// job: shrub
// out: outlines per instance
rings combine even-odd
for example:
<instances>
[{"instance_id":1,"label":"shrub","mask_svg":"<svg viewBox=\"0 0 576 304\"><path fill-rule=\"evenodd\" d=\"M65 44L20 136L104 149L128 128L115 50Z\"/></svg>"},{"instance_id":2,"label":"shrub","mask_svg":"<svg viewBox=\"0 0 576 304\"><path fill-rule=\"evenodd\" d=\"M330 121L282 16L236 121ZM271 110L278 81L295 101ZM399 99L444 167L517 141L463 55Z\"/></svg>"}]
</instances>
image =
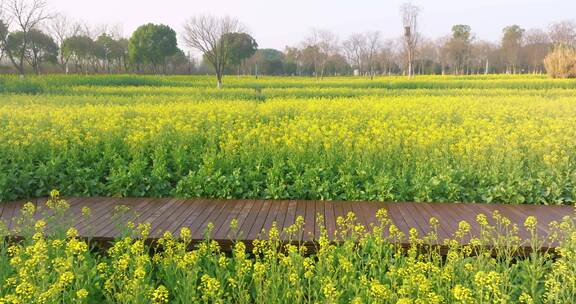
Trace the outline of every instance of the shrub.
<instances>
[{"instance_id":1,"label":"shrub","mask_svg":"<svg viewBox=\"0 0 576 304\"><path fill-rule=\"evenodd\" d=\"M576 50L571 48L563 47L557 47L554 51L547 55L544 61L545 67L549 75L554 78L576 78Z\"/></svg>"}]
</instances>

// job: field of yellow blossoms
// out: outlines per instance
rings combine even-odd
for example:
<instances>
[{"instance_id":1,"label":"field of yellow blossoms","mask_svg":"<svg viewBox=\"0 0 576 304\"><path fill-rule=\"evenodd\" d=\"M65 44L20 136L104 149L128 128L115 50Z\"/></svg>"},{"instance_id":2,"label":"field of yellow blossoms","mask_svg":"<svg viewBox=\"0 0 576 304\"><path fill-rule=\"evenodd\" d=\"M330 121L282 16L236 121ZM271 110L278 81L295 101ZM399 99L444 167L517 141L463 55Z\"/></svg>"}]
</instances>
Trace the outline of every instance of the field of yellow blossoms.
<instances>
[{"instance_id":1,"label":"field of yellow blossoms","mask_svg":"<svg viewBox=\"0 0 576 304\"><path fill-rule=\"evenodd\" d=\"M384 209L377 213L378 223L368 228L357 224L353 213L338 219L337 243L321 226L321 237L314 251L300 243L281 242L301 232L304 221L299 217L293 226L281 231L272 226L263 239L247 244L240 241L233 242L231 252L223 252L216 242L210 240L210 224L204 242L192 244L190 230L184 227L177 233L167 233L155 243L144 242L150 231L149 224L126 222L123 235L111 244L109 248L95 247L91 241L79 238L77 229L63 226L66 221L64 214L69 205L54 192L47 205L51 210L42 217L33 203L25 204L16 226L24 239L8 241L6 228L0 228L0 303L153 303L380 303L567 303L573 303L576 298L576 215L550 224L552 239L546 240L538 234L537 218L529 217L519 225L532 236L522 241L518 235L519 227L497 213L477 216L481 234L471 239L468 245L460 246L461 242L470 236L470 223L460 222L452 239L438 240L438 220L430 218L430 233L420 236L414 228L406 236L393 225ZM560 246L554 250L546 250L541 246L549 241L557 242ZM448 252L440 252L438 247L429 246L442 240ZM89 221L92 211L84 208L81 215ZM409 240L409 248L397 245L399 240ZM231 232L238 231L234 219L230 224ZM525 245L535 249L530 252L522 251ZM486 244L496 244L493 250L487 249Z\"/></svg>"},{"instance_id":2,"label":"field of yellow blossoms","mask_svg":"<svg viewBox=\"0 0 576 304\"><path fill-rule=\"evenodd\" d=\"M572 204L576 198L576 80L549 80L542 76L423 76L410 80L398 77L379 78L373 81L363 78L328 78L320 81L310 78L228 78L224 90L214 90L212 78L197 76L58 76L19 79L0 76L0 201L39 196L56 187L68 195L168 196L191 197L409 201L450 201L546 204Z\"/></svg>"},{"instance_id":3,"label":"field of yellow blossoms","mask_svg":"<svg viewBox=\"0 0 576 304\"><path fill-rule=\"evenodd\" d=\"M26 78L0 77L0 202L42 196L56 187L69 196L156 196L344 200L496 202L538 204L573 204L576 197L576 80L551 80L541 76L463 76L364 79L360 78L226 78L224 90L214 90L211 77L157 76L58 76ZM302 232L303 220L283 231L273 228L254 243L233 242L232 252L226 252L210 239L210 227L203 242L192 245L188 228L166 234L156 242L145 242L151 227L145 223L123 223L123 235L106 247L79 237L76 228L68 226L65 212L69 204L53 190L48 213L40 214L33 203L25 205L15 227L21 239L8 238L11 233L0 222L0 304L39 303L292 303L576 303L576 215L551 224L550 240L538 234L536 217L528 217L524 223L512 223L497 213L477 216L481 236L462 246L470 237L470 223L460 222L451 240L437 240L438 220L430 218L431 233L419 236L415 229L404 235L381 210L377 216L379 224L369 228L358 225L353 214L338 219L338 242L324 231L314 251L300 243L280 242ZM519 226L532 234L526 241L518 237ZM560 246L554 250L544 249L551 240ZM89 220L92 211L83 208L81 215ZM410 242L407 248L396 245L400 239ZM430 245L444 243L447 253ZM231 231L238 229L232 220Z\"/></svg>"}]
</instances>

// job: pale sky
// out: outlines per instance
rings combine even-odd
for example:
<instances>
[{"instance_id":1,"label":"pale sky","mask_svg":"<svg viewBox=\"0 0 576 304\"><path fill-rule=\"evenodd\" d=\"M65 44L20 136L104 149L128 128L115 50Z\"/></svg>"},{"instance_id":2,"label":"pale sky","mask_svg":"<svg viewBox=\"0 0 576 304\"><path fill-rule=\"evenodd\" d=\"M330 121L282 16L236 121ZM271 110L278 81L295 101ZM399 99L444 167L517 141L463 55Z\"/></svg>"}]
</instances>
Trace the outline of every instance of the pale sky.
<instances>
[{"instance_id":1,"label":"pale sky","mask_svg":"<svg viewBox=\"0 0 576 304\"><path fill-rule=\"evenodd\" d=\"M245 24L261 48L273 48L282 49L287 45L297 45L312 28L327 29L337 33L341 40L352 33L379 30L385 38L397 38L401 32L399 9L404 0L293 0L283 1L261 0L214 0L210 1L190 0L47 0L52 11L60 12L93 25L106 23L120 25L125 36L129 36L139 25L150 22L170 25L176 32L180 32L186 19L196 14L228 15L236 17ZM539 27L544 28L553 22L572 19L576 19L576 0L416 0L412 2L421 8L420 23L421 32L427 37L434 38L449 34L452 24L468 24L479 39L496 41L500 38L502 27L516 23L526 29Z\"/></svg>"}]
</instances>

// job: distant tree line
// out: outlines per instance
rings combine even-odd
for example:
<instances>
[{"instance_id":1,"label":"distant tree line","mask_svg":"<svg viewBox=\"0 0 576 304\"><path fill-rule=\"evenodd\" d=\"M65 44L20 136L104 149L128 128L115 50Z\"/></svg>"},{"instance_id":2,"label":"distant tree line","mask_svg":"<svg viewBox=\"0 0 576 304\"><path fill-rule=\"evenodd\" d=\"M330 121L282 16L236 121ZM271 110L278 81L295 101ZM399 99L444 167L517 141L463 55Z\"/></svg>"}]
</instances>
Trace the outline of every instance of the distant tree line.
<instances>
[{"instance_id":1,"label":"distant tree line","mask_svg":"<svg viewBox=\"0 0 576 304\"><path fill-rule=\"evenodd\" d=\"M456 74L519 73L545 73L544 59L554 48L574 49L576 45L576 21L564 21L553 24L545 29L525 29L516 24L503 28L501 39L495 43L478 39L469 25L463 24L454 25L448 34L437 39L429 39L421 34L418 21L420 9L408 2L400 8L402 32L399 38L385 39L379 31L352 34L342 40L334 33L327 30L313 29L298 45L286 47L282 50L262 48L239 21L231 17L195 16L187 21L179 35L170 26L159 24L145 24L136 29L130 37L125 37L112 26L92 27L62 15L48 12L46 0L0 0L0 72L24 74L32 72L37 74L62 72L83 74L104 73L197 74L215 73L219 87L222 86L222 75L290 75L322 77L330 75L353 75L369 77L380 75ZM178 45L178 36L184 44ZM183 46L192 51L184 51Z\"/></svg>"}]
</instances>

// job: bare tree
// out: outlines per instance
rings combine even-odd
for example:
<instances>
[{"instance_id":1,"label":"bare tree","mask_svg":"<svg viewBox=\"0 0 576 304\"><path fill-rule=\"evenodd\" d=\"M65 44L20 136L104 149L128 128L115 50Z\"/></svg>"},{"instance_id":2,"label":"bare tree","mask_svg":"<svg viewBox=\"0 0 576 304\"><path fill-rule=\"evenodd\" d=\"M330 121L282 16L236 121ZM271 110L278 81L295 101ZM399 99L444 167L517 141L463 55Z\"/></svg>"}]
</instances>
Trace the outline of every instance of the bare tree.
<instances>
[{"instance_id":1,"label":"bare tree","mask_svg":"<svg viewBox=\"0 0 576 304\"><path fill-rule=\"evenodd\" d=\"M523 41L525 30L517 25L512 25L504 28L503 31L503 36L501 46L502 55L504 60L506 64L506 73L508 74L512 73L515 74L519 71L518 66L520 56L520 52L523 46Z\"/></svg>"},{"instance_id":2,"label":"bare tree","mask_svg":"<svg viewBox=\"0 0 576 304\"><path fill-rule=\"evenodd\" d=\"M217 86L220 90L222 86L222 78L226 64L228 60L230 49L227 39L220 39L226 34L244 31L243 27L237 19L229 17L218 18L213 16L203 15L190 18L184 26L184 30L183 39L188 46L201 52L214 68L217 80Z\"/></svg>"},{"instance_id":3,"label":"bare tree","mask_svg":"<svg viewBox=\"0 0 576 304\"><path fill-rule=\"evenodd\" d=\"M355 33L342 43L343 50L347 59L352 67L357 69L360 74L362 73L363 69L363 62L362 62L366 49L367 41L364 35L359 33Z\"/></svg>"},{"instance_id":4,"label":"bare tree","mask_svg":"<svg viewBox=\"0 0 576 304\"><path fill-rule=\"evenodd\" d=\"M474 36L471 31L471 26L460 24L452 26L452 35L448 41L445 49L448 53L448 58L450 59L451 69L454 74L468 74L470 56L471 54L471 46Z\"/></svg>"},{"instance_id":5,"label":"bare tree","mask_svg":"<svg viewBox=\"0 0 576 304\"><path fill-rule=\"evenodd\" d=\"M305 39L304 44L305 48L313 51L313 58L314 72L316 77L323 78L327 62L329 57L337 53L338 49L338 39L336 35L328 30L324 30L312 29L310 35Z\"/></svg>"},{"instance_id":6,"label":"bare tree","mask_svg":"<svg viewBox=\"0 0 576 304\"><path fill-rule=\"evenodd\" d=\"M5 43L7 39L8 31L8 23L4 2L3 0L0 0L0 62L2 62L2 60L5 54Z\"/></svg>"},{"instance_id":7,"label":"bare tree","mask_svg":"<svg viewBox=\"0 0 576 304\"><path fill-rule=\"evenodd\" d=\"M385 75L391 75L394 71L396 66L395 62L395 58L397 55L397 51L398 45L394 39L388 39L383 42L378 54L377 57L378 64L381 70L381 73Z\"/></svg>"},{"instance_id":8,"label":"bare tree","mask_svg":"<svg viewBox=\"0 0 576 304\"><path fill-rule=\"evenodd\" d=\"M542 73L544 70L544 59L551 49L551 45L549 35L544 31L540 29L531 29L526 31L524 39L524 46L522 49L522 59L527 66L529 67L531 72L535 74L538 73Z\"/></svg>"},{"instance_id":9,"label":"bare tree","mask_svg":"<svg viewBox=\"0 0 576 304\"><path fill-rule=\"evenodd\" d=\"M378 30L370 33L369 32L366 36L367 45L365 54L368 67L369 71L370 79L373 79L375 75L375 71L376 61L377 54L382 44L381 38L381 34Z\"/></svg>"},{"instance_id":10,"label":"bare tree","mask_svg":"<svg viewBox=\"0 0 576 304\"><path fill-rule=\"evenodd\" d=\"M41 22L49 18L49 16L46 11L46 2L43 0L7 0L2 7L5 12L6 24L4 34L0 35L0 39L2 39L2 43L3 50L20 75L20 77L24 77L25 69L24 71L25 58L29 44L29 32L39 26ZM23 39L18 48L12 49L8 46L9 32L10 27L14 27L23 34Z\"/></svg>"},{"instance_id":11,"label":"bare tree","mask_svg":"<svg viewBox=\"0 0 576 304\"><path fill-rule=\"evenodd\" d=\"M438 50L434 41L427 39L423 39L419 44L417 51L419 60L418 61L419 63L416 70L420 71L417 73L421 75L428 73L434 73L436 66L437 61L438 63Z\"/></svg>"},{"instance_id":12,"label":"bare tree","mask_svg":"<svg viewBox=\"0 0 576 304\"><path fill-rule=\"evenodd\" d=\"M63 44L65 40L73 36L78 35L81 31L81 25L77 22L73 22L70 18L65 15L61 14L56 14L50 20L48 24L48 29L51 34L55 39L59 47L59 55L58 61L67 74L69 73L69 69L68 64L70 56L65 56L63 49Z\"/></svg>"},{"instance_id":13,"label":"bare tree","mask_svg":"<svg viewBox=\"0 0 576 304\"><path fill-rule=\"evenodd\" d=\"M576 47L576 22L572 21L563 21L550 25L548 33L549 37L553 44L557 46Z\"/></svg>"},{"instance_id":14,"label":"bare tree","mask_svg":"<svg viewBox=\"0 0 576 304\"><path fill-rule=\"evenodd\" d=\"M415 55L415 51L419 40L418 25L418 17L420 9L416 6L410 2L409 2L402 5L400 9L402 18L402 22L404 33L403 37L405 49L407 56L408 71L407 72L409 77L413 77L413 63Z\"/></svg>"},{"instance_id":15,"label":"bare tree","mask_svg":"<svg viewBox=\"0 0 576 304\"><path fill-rule=\"evenodd\" d=\"M489 74L491 69L491 59L497 50L497 46L490 42L484 41L477 41L472 44L472 55L476 62L478 66L478 71L483 70L485 75Z\"/></svg>"},{"instance_id":16,"label":"bare tree","mask_svg":"<svg viewBox=\"0 0 576 304\"><path fill-rule=\"evenodd\" d=\"M447 71L447 67L450 60L449 61L448 50L449 42L451 38L450 36L443 36L441 37L436 39L435 41L435 45L437 50L438 56L438 64L440 65L441 69L441 75L445 75Z\"/></svg>"}]
</instances>

